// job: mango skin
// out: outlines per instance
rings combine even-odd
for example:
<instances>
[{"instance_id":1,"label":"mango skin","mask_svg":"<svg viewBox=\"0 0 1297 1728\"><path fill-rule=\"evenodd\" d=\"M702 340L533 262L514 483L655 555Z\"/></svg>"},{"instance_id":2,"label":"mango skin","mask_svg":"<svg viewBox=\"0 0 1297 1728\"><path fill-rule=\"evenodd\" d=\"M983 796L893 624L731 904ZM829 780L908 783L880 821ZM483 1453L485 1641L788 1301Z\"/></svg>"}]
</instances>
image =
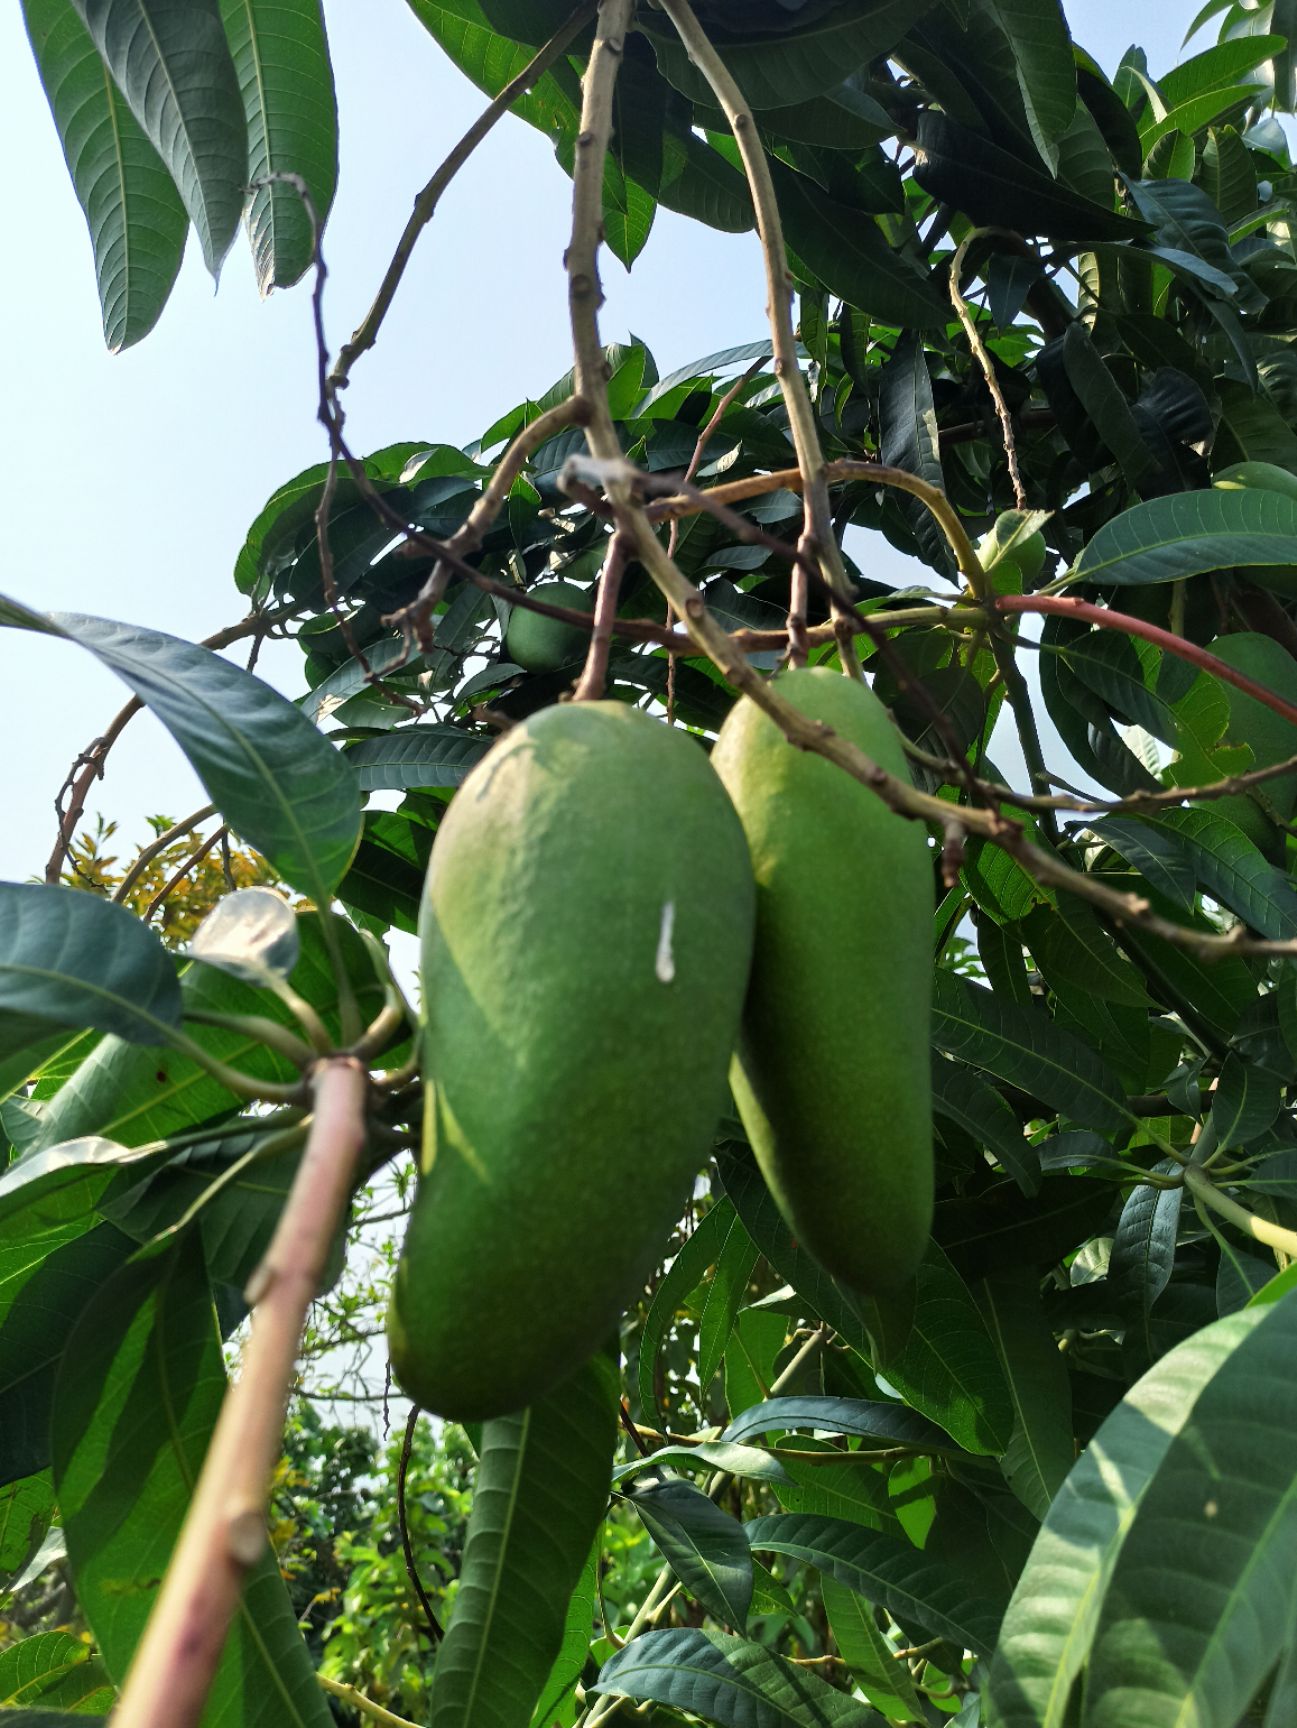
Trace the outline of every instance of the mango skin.
<instances>
[{"instance_id":1,"label":"mango skin","mask_svg":"<svg viewBox=\"0 0 1297 1728\"><path fill-rule=\"evenodd\" d=\"M490 1418L524 1407L593 1352L644 1284L707 1154L719 1115L750 964L755 892L743 830L697 741L616 701L546 708L510 732L467 777L439 830L429 868L420 930L426 1026L425 1163L395 1281L387 1326L394 1372L408 1394L430 1411L461 1421Z\"/></svg>"},{"instance_id":2,"label":"mango skin","mask_svg":"<svg viewBox=\"0 0 1297 1728\"><path fill-rule=\"evenodd\" d=\"M553 672L575 664L582 658L589 641L589 632L517 605L511 612L505 634L505 653L513 663L531 672ZM553 581L537 585L532 591L536 598L550 604L589 612L593 610L595 591L564 581Z\"/></svg>"},{"instance_id":3,"label":"mango skin","mask_svg":"<svg viewBox=\"0 0 1297 1728\"><path fill-rule=\"evenodd\" d=\"M758 889L757 935L751 979L731 1081L738 1109L767 1184L797 1239L833 1274L867 1295L892 1290L913 1274L927 1244L933 1205L930 1050L932 876L924 829L890 811L876 795L829 762L789 745L773 722L745 697L725 720L712 759L747 832ZM775 687L796 708L853 741L893 775L908 778L903 752L882 705L868 687L826 669L796 669L776 678Z\"/></svg>"}]
</instances>

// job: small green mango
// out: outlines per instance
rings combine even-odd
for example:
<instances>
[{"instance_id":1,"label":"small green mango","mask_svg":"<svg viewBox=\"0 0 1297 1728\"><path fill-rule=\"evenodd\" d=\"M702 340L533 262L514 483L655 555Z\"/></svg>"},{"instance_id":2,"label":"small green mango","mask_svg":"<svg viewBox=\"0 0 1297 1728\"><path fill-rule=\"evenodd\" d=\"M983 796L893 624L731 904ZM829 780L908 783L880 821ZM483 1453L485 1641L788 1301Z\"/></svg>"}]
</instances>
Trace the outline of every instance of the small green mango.
<instances>
[{"instance_id":1,"label":"small green mango","mask_svg":"<svg viewBox=\"0 0 1297 1728\"><path fill-rule=\"evenodd\" d=\"M731 1081L738 1110L768 1185L796 1238L832 1273L867 1294L894 1288L914 1272L928 1238L934 1201L930 1088L930 1010L932 877L924 830L890 811L875 794L824 759L789 745L774 723L745 697L726 718L712 759L746 830L757 882L757 936L752 974ZM867 686L825 669L798 669L777 678L776 689L801 712L843 734L894 775L908 776L903 753L883 706Z\"/></svg>"},{"instance_id":2,"label":"small green mango","mask_svg":"<svg viewBox=\"0 0 1297 1728\"><path fill-rule=\"evenodd\" d=\"M1038 529L1028 534L1021 533L1029 514L1016 510L1008 510L1001 513L977 545L979 559L985 571L992 576L996 592L1027 592L1043 570L1047 549L1043 533Z\"/></svg>"},{"instance_id":3,"label":"small green mango","mask_svg":"<svg viewBox=\"0 0 1297 1728\"><path fill-rule=\"evenodd\" d=\"M575 664L580 660L589 642L589 631L516 605L511 612L505 634L505 654L514 664L532 672L553 672ZM531 591L536 598L552 605L592 612L595 600L595 589L579 587L566 581L552 581L537 585Z\"/></svg>"},{"instance_id":4,"label":"small green mango","mask_svg":"<svg viewBox=\"0 0 1297 1728\"><path fill-rule=\"evenodd\" d=\"M725 1081L750 965L755 892L743 831L702 749L692 737L615 701L551 706L512 730L469 774L436 836L420 923L426 1026L425 1164L397 1271L388 1322L393 1368L404 1390L425 1408L458 1421L487 1418L522 1408L589 1356L641 1288L682 1208L725 1103Z\"/></svg>"}]
</instances>

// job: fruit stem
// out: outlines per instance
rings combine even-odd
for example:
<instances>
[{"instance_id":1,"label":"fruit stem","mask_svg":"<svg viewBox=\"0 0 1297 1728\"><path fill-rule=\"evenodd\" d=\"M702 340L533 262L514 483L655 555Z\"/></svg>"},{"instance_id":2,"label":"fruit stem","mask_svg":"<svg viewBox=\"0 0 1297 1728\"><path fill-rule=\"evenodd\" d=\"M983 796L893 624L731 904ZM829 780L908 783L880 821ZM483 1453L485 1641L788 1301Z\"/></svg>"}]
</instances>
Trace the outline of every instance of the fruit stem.
<instances>
[{"instance_id":1,"label":"fruit stem","mask_svg":"<svg viewBox=\"0 0 1297 1728\"><path fill-rule=\"evenodd\" d=\"M1290 1259L1297 1259L1297 1234L1251 1212L1222 1192L1198 1165L1191 1164L1184 1170L1184 1183L1193 1195L1259 1243L1283 1253Z\"/></svg>"}]
</instances>

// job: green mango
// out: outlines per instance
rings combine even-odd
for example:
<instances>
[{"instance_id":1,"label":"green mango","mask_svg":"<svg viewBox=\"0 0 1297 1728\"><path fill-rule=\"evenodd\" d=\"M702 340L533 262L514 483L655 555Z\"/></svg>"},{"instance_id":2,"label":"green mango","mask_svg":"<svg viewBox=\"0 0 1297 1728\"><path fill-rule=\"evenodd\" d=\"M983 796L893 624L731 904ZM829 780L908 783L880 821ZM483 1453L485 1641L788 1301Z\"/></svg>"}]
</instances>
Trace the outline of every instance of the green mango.
<instances>
[{"instance_id":1,"label":"green mango","mask_svg":"<svg viewBox=\"0 0 1297 1728\"><path fill-rule=\"evenodd\" d=\"M978 542L976 550L983 568L992 579L996 593L1027 592L1042 572L1047 549L1043 534L1038 528L1027 534L1022 533L1030 513L1007 509Z\"/></svg>"},{"instance_id":2,"label":"green mango","mask_svg":"<svg viewBox=\"0 0 1297 1728\"><path fill-rule=\"evenodd\" d=\"M755 893L743 829L696 739L611 700L549 707L510 731L468 775L438 832L428 873L420 926L426 1029L424 1162L387 1320L393 1367L404 1390L425 1408L462 1422L522 1409L590 1354L644 1284L685 1202L726 1100L725 1081L750 965Z\"/></svg>"},{"instance_id":3,"label":"green mango","mask_svg":"<svg viewBox=\"0 0 1297 1728\"><path fill-rule=\"evenodd\" d=\"M552 672L580 662L591 636L578 627L516 605L511 612L505 634L505 654L514 664L532 672ZM593 588L582 588L565 581L552 581L537 585L531 592L537 598L549 604L592 612L596 593Z\"/></svg>"},{"instance_id":4,"label":"green mango","mask_svg":"<svg viewBox=\"0 0 1297 1728\"><path fill-rule=\"evenodd\" d=\"M528 1728L561 1647L568 1606L607 1508L618 1429L616 1358L601 1352L525 1411L484 1423L462 1569L452 1617L437 1659L429 1708L430 1728Z\"/></svg>"},{"instance_id":5,"label":"green mango","mask_svg":"<svg viewBox=\"0 0 1297 1728\"><path fill-rule=\"evenodd\" d=\"M924 828L895 815L874 793L822 758L789 745L773 722L745 697L725 720L712 759L747 832L757 884L757 938L750 986L731 1080L738 1110L768 1185L797 1240L832 1273L867 1294L894 1288L915 1272L931 1226L934 1181L930 1093L930 1028L932 875ZM776 689L799 710L854 742L894 776L908 777L903 752L884 708L868 687L823 668L794 670L777 678Z\"/></svg>"}]
</instances>

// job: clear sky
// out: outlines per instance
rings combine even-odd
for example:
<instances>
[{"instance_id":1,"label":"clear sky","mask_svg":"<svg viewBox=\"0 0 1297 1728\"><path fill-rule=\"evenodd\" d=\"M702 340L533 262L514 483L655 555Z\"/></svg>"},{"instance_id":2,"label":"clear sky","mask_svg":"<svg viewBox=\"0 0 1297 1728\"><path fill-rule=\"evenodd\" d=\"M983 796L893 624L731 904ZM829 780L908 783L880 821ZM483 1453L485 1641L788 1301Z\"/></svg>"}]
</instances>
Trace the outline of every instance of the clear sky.
<instances>
[{"instance_id":1,"label":"clear sky","mask_svg":"<svg viewBox=\"0 0 1297 1728\"><path fill-rule=\"evenodd\" d=\"M259 301L245 244L236 242L215 295L192 241L179 284L156 330L137 347L115 358L104 351L88 240L26 42L18 5L0 6L0 155L6 162L6 265L0 276L0 325L6 332L0 462L7 513L0 591L40 609L82 610L200 638L244 613L230 573L247 527L270 492L326 453L314 406L314 354L306 287ZM377 348L358 364L346 401L352 443L363 452L403 438L463 443L523 396L537 394L568 368L563 252L570 184L537 132L507 118L460 176L423 239ZM483 103L399 0L324 0L340 97L340 190L328 233L327 333L336 348L367 308L417 190ZM125 689L72 645L0 630L0 724L4 729L0 877L19 880L41 871L55 836L51 801L71 762L124 701ZM764 335L762 277L752 236L724 236L664 212L631 275L606 259L605 340L634 334L649 344L663 373L717 349ZM136 840L150 811L182 816L203 802L201 790L168 738L145 719L128 729L89 808L117 817ZM1155 73L1173 63L1197 0L1165 0L1137 9L1124 0L1068 0L1074 35L1111 72L1137 28ZM260 668L296 695L298 651L279 649Z\"/></svg>"}]
</instances>

